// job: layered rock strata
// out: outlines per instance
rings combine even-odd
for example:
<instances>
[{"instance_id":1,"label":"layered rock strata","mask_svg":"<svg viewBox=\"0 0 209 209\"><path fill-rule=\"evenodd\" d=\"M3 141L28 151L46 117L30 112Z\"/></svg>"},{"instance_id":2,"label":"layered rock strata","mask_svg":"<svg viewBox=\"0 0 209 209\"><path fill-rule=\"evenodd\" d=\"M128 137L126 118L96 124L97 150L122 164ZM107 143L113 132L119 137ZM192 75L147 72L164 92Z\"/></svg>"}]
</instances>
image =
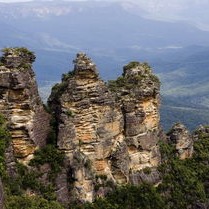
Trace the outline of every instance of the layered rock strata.
<instances>
[{"instance_id":1,"label":"layered rock strata","mask_svg":"<svg viewBox=\"0 0 209 209\"><path fill-rule=\"evenodd\" d=\"M129 177L128 181L132 183L137 184L146 179L141 177L143 176L141 170L147 168L154 168L160 163L160 157L159 148L157 145L158 139L163 137L159 123L160 118L159 115L159 108L160 100L159 95L160 83L157 77L153 75L150 66L146 63L132 62L124 67L124 71L122 77L119 77L116 81L110 82L109 87L116 94L116 98L121 105L124 121L124 135L129 161L129 170L128 168ZM152 180L154 184L159 178L158 171L152 170L153 175ZM125 183L123 180L121 183Z\"/></svg>"},{"instance_id":2,"label":"layered rock strata","mask_svg":"<svg viewBox=\"0 0 209 209\"><path fill-rule=\"evenodd\" d=\"M33 53L24 48L7 48L9 49L4 49L4 53L0 60L0 112L7 118L7 122L11 135L12 141L12 145L11 149L14 154L14 156L25 163L32 158L34 152L37 148L45 145L49 129L49 117L48 113L44 110L43 105L38 93L37 86L34 73L32 69L32 64L36 58Z\"/></svg>"},{"instance_id":3,"label":"layered rock strata","mask_svg":"<svg viewBox=\"0 0 209 209\"><path fill-rule=\"evenodd\" d=\"M95 175L105 174L111 179L113 180L110 161L111 151L120 141L123 142L123 118L119 105L115 102L114 98L103 81L99 79L95 64L83 54L78 54L78 55L75 61L75 68L73 72L64 76L61 84L54 87L49 102L53 110L55 111L58 124L58 145L59 149L65 150L67 156L69 161L69 166L72 172L71 177L75 180L72 193L77 194L81 200L85 200L92 201L94 194L94 184L93 180Z\"/></svg>"},{"instance_id":4,"label":"layered rock strata","mask_svg":"<svg viewBox=\"0 0 209 209\"><path fill-rule=\"evenodd\" d=\"M149 66L145 63L134 62L124 67L124 75L115 81L111 81L108 85L100 79L95 65L84 53L79 53L74 62L74 70L63 76L61 83L52 88L52 93L49 99L49 104L55 115L58 124L57 128L58 148L64 150L66 154L66 166L69 171L67 175L72 185L72 194L82 201L92 201L96 195L103 195L107 191L111 184L138 183L144 179L141 171L147 167L152 168L156 167L160 161L160 156L157 143L160 135L159 118L159 80L153 75ZM150 175L150 181L156 181L158 177L157 173L151 169L154 173Z\"/></svg>"}]
</instances>

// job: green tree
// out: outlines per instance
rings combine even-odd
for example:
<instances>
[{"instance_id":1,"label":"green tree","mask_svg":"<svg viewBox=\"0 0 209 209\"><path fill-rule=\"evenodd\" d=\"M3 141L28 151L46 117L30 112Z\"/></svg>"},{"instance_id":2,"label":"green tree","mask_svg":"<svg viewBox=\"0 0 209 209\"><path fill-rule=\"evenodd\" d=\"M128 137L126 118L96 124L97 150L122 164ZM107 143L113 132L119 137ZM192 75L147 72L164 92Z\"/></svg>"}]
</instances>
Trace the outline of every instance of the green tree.
<instances>
[{"instance_id":1,"label":"green tree","mask_svg":"<svg viewBox=\"0 0 209 209\"><path fill-rule=\"evenodd\" d=\"M47 201L47 200L37 196L31 196L24 195L26 196L10 196L7 200L6 204L6 208L11 209L65 209L60 204L54 201Z\"/></svg>"},{"instance_id":2,"label":"green tree","mask_svg":"<svg viewBox=\"0 0 209 209\"><path fill-rule=\"evenodd\" d=\"M6 173L4 172L6 171L4 159L5 150L8 145L9 145L10 135L8 131L6 126L4 117L0 114L0 175L1 177L5 177Z\"/></svg>"}]
</instances>

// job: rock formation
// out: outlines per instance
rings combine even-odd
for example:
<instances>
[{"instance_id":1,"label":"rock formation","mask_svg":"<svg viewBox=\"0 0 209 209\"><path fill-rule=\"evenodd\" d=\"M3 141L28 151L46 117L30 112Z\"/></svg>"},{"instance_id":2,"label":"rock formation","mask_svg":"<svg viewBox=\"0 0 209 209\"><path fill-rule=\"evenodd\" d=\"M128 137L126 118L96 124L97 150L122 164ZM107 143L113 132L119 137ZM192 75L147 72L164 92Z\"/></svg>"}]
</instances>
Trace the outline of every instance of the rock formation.
<instances>
[{"instance_id":1,"label":"rock formation","mask_svg":"<svg viewBox=\"0 0 209 209\"><path fill-rule=\"evenodd\" d=\"M129 181L136 184L140 183L141 175L141 170L149 167L150 168L156 167L160 161L160 156L158 148L157 143L160 137L163 137L159 124L160 117L159 116L159 95L160 83L157 77L153 75L151 69L147 63L132 62L127 65L124 68L123 76L119 78L115 81L111 82L109 86L112 91L116 93L116 99L120 102L124 120L124 132L125 142L128 150L129 162ZM153 178L153 182L160 178L156 176L156 178Z\"/></svg>"},{"instance_id":2,"label":"rock formation","mask_svg":"<svg viewBox=\"0 0 209 209\"><path fill-rule=\"evenodd\" d=\"M82 200L92 201L94 194L94 184L93 180L95 175L105 174L111 179L113 179L111 171L110 158L112 148L116 146L119 141L123 141L123 119L120 107L114 100L113 95L109 92L107 87L103 81L99 79L95 64L83 54L78 54L78 55L75 61L75 68L73 72L64 76L61 84L53 88L49 103L55 112L58 123L58 145L59 149L65 150L67 156L68 156L70 167L72 171L72 178L75 179L73 193L77 194Z\"/></svg>"},{"instance_id":3,"label":"rock formation","mask_svg":"<svg viewBox=\"0 0 209 209\"><path fill-rule=\"evenodd\" d=\"M184 159L192 157L193 151L193 138L192 136L183 124L179 123L176 123L171 129L168 134L169 141L171 141L174 145L175 143L176 150L178 155L180 159Z\"/></svg>"},{"instance_id":4,"label":"rock formation","mask_svg":"<svg viewBox=\"0 0 209 209\"><path fill-rule=\"evenodd\" d=\"M10 151L7 156L11 155L11 153L14 153L14 156L25 163L29 161L33 155L34 151L39 147L45 146L47 136L49 129L49 117L48 113L44 110L43 105L38 93L37 86L34 73L32 69L32 62L36 59L33 53L24 48L7 48L9 49L4 49L4 53L0 60L0 111L7 119L8 127L10 131L12 139L12 146L10 147ZM12 155L8 160L11 160Z\"/></svg>"},{"instance_id":5,"label":"rock formation","mask_svg":"<svg viewBox=\"0 0 209 209\"><path fill-rule=\"evenodd\" d=\"M123 77L119 77L116 81L111 81L108 85L100 79L95 65L84 53L79 53L74 62L74 70L63 76L61 83L54 86L49 100L49 104L55 115L57 122L57 139L58 148L65 151L66 155L66 166L70 172L65 174L70 180L72 188L72 194L82 201L92 201L96 195L103 195L108 189L110 184L138 183L145 179L141 173L142 169L151 168L151 173L149 181L155 182L159 177L157 173L154 169L160 162L160 156L157 144L161 133L159 123L159 90L160 84L158 79L153 75L149 66L145 63L133 62L124 67ZM63 186L62 191L67 185Z\"/></svg>"},{"instance_id":6,"label":"rock formation","mask_svg":"<svg viewBox=\"0 0 209 209\"><path fill-rule=\"evenodd\" d=\"M158 143L159 139L166 139L160 125L159 107L160 103L159 93L160 83L147 63L131 62L124 67L122 76L106 83L100 79L96 66L85 54L79 53L74 61L74 70L63 75L61 83L54 86L48 101L49 106L52 112L51 116L46 112L39 96L32 66L35 57L33 53L24 48L8 48L3 51L3 55L0 59L0 113L5 116L8 128L11 135L11 143L5 147L3 156L9 178L19 178L16 166L16 161L22 162L29 173L38 172L37 182L41 185L50 185L56 194L57 200L67 207L71 201L91 202L97 197L103 197L116 186L129 183L137 185L142 182L146 182L157 185L161 180L162 176L156 168L161 161L161 157ZM167 135L168 141L174 144L179 158L183 159L191 157L193 153L193 141L198 140L198 134L209 135L209 127L200 127L195 135L190 135L187 129L181 124L175 124ZM38 157L30 161L33 157L34 151L46 145L46 140L50 130L49 119L54 119L54 126L56 134L57 148L54 144L54 137L50 138L53 143L40 150L45 153L50 146L55 152L49 151L45 156L50 156L50 161L41 161ZM3 208L3 200L7 198L7 193L3 191L4 178L0 178L0 209ZM39 191L31 190L30 185L23 191L30 195L39 194ZM52 160L50 153L57 158L56 152L60 153L59 161ZM56 165L60 165L59 170ZM64 151L65 155L60 150Z\"/></svg>"}]
</instances>

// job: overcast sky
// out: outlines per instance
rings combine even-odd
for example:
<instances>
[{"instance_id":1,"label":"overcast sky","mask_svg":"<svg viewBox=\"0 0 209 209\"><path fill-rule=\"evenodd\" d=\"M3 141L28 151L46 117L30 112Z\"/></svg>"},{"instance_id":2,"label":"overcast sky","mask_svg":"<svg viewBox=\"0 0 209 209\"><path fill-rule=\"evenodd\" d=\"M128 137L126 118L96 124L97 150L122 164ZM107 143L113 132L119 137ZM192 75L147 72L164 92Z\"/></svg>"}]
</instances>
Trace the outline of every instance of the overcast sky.
<instances>
[{"instance_id":1,"label":"overcast sky","mask_svg":"<svg viewBox=\"0 0 209 209\"><path fill-rule=\"evenodd\" d=\"M0 0L0 2L8 3L17 2L25 2L30 0Z\"/></svg>"},{"instance_id":2,"label":"overcast sky","mask_svg":"<svg viewBox=\"0 0 209 209\"><path fill-rule=\"evenodd\" d=\"M37 0L0 0L0 2L8 3L21 2L35 1ZM114 1L124 1L124 0L93 0L96 1L111 1L109 2ZM64 0L67 1L90 1L88 0ZM54 1L52 0L41 0L44 1ZM125 1L129 1L130 0L126 0ZM60 0L56 0L58 1Z\"/></svg>"},{"instance_id":3,"label":"overcast sky","mask_svg":"<svg viewBox=\"0 0 209 209\"><path fill-rule=\"evenodd\" d=\"M4 2L4 3L13 3L13 2L27 2L27 1L33 1L33 0L0 0L0 2ZM67 1L88 1L88 0L67 0ZM115 1L115 0L106 0L106 1ZM102 1L102 0L96 0L96 1ZM46 0L46 1L50 1L50 0ZM117 1L120 1L120 0L117 0ZM65 0L66 1L66 0Z\"/></svg>"},{"instance_id":4,"label":"overcast sky","mask_svg":"<svg viewBox=\"0 0 209 209\"><path fill-rule=\"evenodd\" d=\"M13 2L27 2L27 1L32 1L32 0L0 0L0 2L4 2L4 3L13 3ZM68 0L68 1L82 1L82 0ZM50 1L50 0L47 1ZM84 1L84 0L83 1Z\"/></svg>"}]
</instances>

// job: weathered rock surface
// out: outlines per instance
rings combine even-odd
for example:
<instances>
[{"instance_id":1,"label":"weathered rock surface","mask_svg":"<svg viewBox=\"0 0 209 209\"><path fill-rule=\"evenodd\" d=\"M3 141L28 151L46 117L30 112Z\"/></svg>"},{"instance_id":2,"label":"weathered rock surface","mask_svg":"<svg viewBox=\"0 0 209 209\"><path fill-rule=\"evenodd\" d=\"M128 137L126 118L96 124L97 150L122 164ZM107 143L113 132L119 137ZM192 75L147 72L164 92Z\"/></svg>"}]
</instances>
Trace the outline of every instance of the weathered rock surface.
<instances>
[{"instance_id":1,"label":"weathered rock surface","mask_svg":"<svg viewBox=\"0 0 209 209\"><path fill-rule=\"evenodd\" d=\"M58 201L68 208L70 202L75 200L92 202L95 197L103 197L114 189L116 185L130 183L136 185L145 182L157 185L161 182L161 175L157 168L161 160L158 141L166 138L160 127L159 107L160 103L159 95L160 83L147 63L132 62L125 66L122 76L116 80L106 83L100 79L96 66L85 54L79 53L74 61L74 70L63 76L61 83L54 86L48 102L56 120L57 147L65 152L65 159L56 178L50 179L50 174L53 166L48 162L38 165L27 166L30 171L40 173L36 180L44 185L53 185ZM49 124L50 116L44 109L37 88L32 66L35 56L25 48L4 49L3 56L0 60L0 113L5 115L12 140L4 152L7 174L12 178L18 178L16 161L26 164L33 158L34 151L44 146L50 129ZM185 159L191 157L193 153L193 141L198 140L198 134L209 136L209 128L201 126L194 135L190 135L187 129L181 124L176 124L167 135L167 139L175 145L177 153L180 159ZM0 177L0 209L3 208L4 195L2 182ZM39 194L29 187L25 192L29 195ZM192 208L205 208L208 206L197 202Z\"/></svg>"},{"instance_id":2,"label":"weathered rock surface","mask_svg":"<svg viewBox=\"0 0 209 209\"><path fill-rule=\"evenodd\" d=\"M180 159L184 159L192 157L193 151L193 138L192 136L183 124L177 123L171 129L168 134L169 139L174 145L175 143L177 153Z\"/></svg>"},{"instance_id":3,"label":"weathered rock surface","mask_svg":"<svg viewBox=\"0 0 209 209\"><path fill-rule=\"evenodd\" d=\"M72 187L71 193L78 199L82 201L92 201L96 195L100 195L108 190L106 184L120 184L136 182L141 182L144 177L138 172L147 167L156 167L160 161L160 155L157 143L161 133L159 123L159 89L160 85L158 80L152 73L150 68L147 64L135 62L125 66L123 76L107 85L99 77L95 64L85 54L79 53L74 62L75 66L73 71L63 76L62 83L55 86L49 99L49 104L54 113L58 123L57 131L58 139L58 147L65 151L69 170ZM159 178L150 177L149 181Z\"/></svg>"},{"instance_id":4,"label":"weathered rock surface","mask_svg":"<svg viewBox=\"0 0 209 209\"><path fill-rule=\"evenodd\" d=\"M160 174L159 172L156 168L152 168L148 167L140 171L135 172L134 175L130 176L130 183L131 183L135 185L139 185L141 183L145 182L151 184L155 184L157 185L161 180Z\"/></svg>"},{"instance_id":5,"label":"weathered rock surface","mask_svg":"<svg viewBox=\"0 0 209 209\"><path fill-rule=\"evenodd\" d=\"M73 172L72 174L74 179L77 179L74 183L74 193L78 195L83 200L92 201L94 194L94 175L104 174L111 178L112 178L111 165L108 158L111 156L112 150L120 140L123 141L123 117L119 106L114 100L114 98L103 81L99 79L95 64L83 54L78 54L75 63L75 68L72 75L66 75L62 82L52 94L49 102L56 113L56 117L58 120L58 145L60 149L65 150ZM64 92L61 86L65 86ZM60 95L59 99L57 102L58 95Z\"/></svg>"},{"instance_id":6,"label":"weathered rock surface","mask_svg":"<svg viewBox=\"0 0 209 209\"><path fill-rule=\"evenodd\" d=\"M44 109L40 98L38 93L37 86L34 73L32 69L32 63L35 59L35 56L31 52L24 48L10 48L4 50L4 53L0 61L0 112L6 116L9 129L11 134L12 140L12 149L15 157L22 161L26 163L30 160L34 152L37 148L45 145L49 129L49 116Z\"/></svg>"},{"instance_id":7,"label":"weathered rock surface","mask_svg":"<svg viewBox=\"0 0 209 209\"><path fill-rule=\"evenodd\" d=\"M160 160L160 154L158 148L157 143L160 137L161 131L159 124L160 117L159 116L159 95L160 83L157 77L153 75L151 69L147 63L132 62L124 67L123 77L118 81L122 80L123 84L121 87L119 82L119 89L113 89L116 93L119 101L121 103L124 120L125 141L128 147L128 153L130 161L129 166L130 171L132 176L139 171L145 168L150 167L155 167L159 164ZM111 83L110 88L113 87Z\"/></svg>"}]
</instances>

